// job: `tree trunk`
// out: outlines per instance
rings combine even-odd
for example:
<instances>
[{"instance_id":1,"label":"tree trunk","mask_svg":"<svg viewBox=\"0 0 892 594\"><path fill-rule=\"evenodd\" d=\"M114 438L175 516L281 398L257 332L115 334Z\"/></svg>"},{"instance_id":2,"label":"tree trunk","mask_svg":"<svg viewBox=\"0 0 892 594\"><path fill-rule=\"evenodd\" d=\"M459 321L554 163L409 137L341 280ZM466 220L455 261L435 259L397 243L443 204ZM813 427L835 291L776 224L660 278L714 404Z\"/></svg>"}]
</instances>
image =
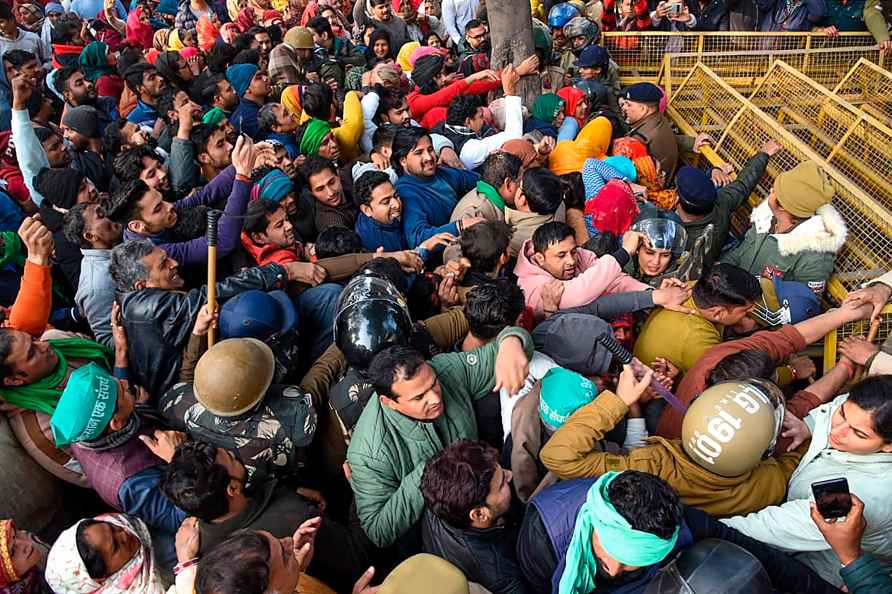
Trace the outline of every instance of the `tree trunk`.
<instances>
[{"instance_id":1,"label":"tree trunk","mask_svg":"<svg viewBox=\"0 0 892 594\"><path fill-rule=\"evenodd\" d=\"M512 62L516 67L521 61L534 54L531 8L528 0L487 0L486 4L492 47L492 68L497 69ZM541 77L534 75L521 78L518 90L524 104L529 108L541 93Z\"/></svg>"}]
</instances>

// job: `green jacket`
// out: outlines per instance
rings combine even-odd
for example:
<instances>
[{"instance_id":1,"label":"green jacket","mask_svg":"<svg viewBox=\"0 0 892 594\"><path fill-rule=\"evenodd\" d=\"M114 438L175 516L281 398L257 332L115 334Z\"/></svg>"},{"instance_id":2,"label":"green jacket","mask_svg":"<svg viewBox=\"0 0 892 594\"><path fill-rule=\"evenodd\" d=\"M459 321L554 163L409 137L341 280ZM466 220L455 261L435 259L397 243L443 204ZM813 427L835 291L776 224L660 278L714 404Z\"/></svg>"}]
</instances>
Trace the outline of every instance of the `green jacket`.
<instances>
[{"instance_id":1,"label":"green jacket","mask_svg":"<svg viewBox=\"0 0 892 594\"><path fill-rule=\"evenodd\" d=\"M717 196L713 211L701 220L682 223L688 235L685 250L691 250L699 237L704 234L708 225L713 225L713 231L711 245L707 247L704 259L704 264L707 268L719 259L723 246L727 243L732 215L751 195L765 171L769 158L767 154L759 152L749 160L732 183L717 190Z\"/></svg>"},{"instance_id":2,"label":"green jacket","mask_svg":"<svg viewBox=\"0 0 892 594\"><path fill-rule=\"evenodd\" d=\"M877 43L881 43L890 39L890 25L892 25L892 0L872 0L864 3L863 17L864 23L875 39Z\"/></svg>"},{"instance_id":3,"label":"green jacket","mask_svg":"<svg viewBox=\"0 0 892 594\"><path fill-rule=\"evenodd\" d=\"M420 483L426 461L445 447L461 439L476 439L478 434L473 402L491 393L495 382L495 368L498 346L506 337L515 336L522 340L527 357L532 357L533 343L530 334L521 328L511 327L502 331L495 341L470 353L447 353L435 356L430 362L439 380L445 407L443 414L433 422L419 422L381 405L377 393L370 399L357 423L347 454L358 517L367 535L374 544L380 547L391 545L421 518L424 506Z\"/></svg>"},{"instance_id":4,"label":"green jacket","mask_svg":"<svg viewBox=\"0 0 892 594\"><path fill-rule=\"evenodd\" d=\"M827 280L833 271L836 254L845 242L847 233L846 224L837 210L830 204L821 207L814 216L787 233L776 235L768 233L772 216L766 200L754 210L751 217L753 222L740 245L721 258L722 262L739 266L757 277L774 278L805 283L819 296L825 290Z\"/></svg>"}]
</instances>

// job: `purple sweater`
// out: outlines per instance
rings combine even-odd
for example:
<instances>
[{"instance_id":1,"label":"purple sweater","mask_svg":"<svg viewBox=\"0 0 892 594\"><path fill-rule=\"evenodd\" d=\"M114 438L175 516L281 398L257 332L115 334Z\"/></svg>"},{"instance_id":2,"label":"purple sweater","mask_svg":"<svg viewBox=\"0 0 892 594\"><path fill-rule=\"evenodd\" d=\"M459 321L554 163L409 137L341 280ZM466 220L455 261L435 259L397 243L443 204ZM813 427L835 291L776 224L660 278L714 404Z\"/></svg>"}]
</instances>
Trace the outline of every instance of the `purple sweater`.
<instances>
[{"instance_id":1,"label":"purple sweater","mask_svg":"<svg viewBox=\"0 0 892 594\"><path fill-rule=\"evenodd\" d=\"M219 221L217 249L218 257L223 257L229 254L240 244L241 220L235 217L243 215L250 197L251 183L235 180L235 171L233 166L228 166L199 191L176 202L173 206L178 212L199 205L213 206L225 199L226 203L223 215ZM207 238L203 236L185 241L173 241L168 230L155 235L144 235L125 229L124 240L146 238L162 249L181 266L199 265L204 266L207 262Z\"/></svg>"}]
</instances>

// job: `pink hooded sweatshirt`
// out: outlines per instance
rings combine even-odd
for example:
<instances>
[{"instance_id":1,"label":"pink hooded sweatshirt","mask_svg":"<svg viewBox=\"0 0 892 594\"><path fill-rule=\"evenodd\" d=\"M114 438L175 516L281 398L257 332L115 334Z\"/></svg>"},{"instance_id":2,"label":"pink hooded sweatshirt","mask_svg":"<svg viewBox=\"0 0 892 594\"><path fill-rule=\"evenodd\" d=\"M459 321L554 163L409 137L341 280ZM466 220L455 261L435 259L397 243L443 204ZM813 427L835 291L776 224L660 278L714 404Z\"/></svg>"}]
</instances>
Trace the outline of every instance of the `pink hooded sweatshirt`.
<instances>
[{"instance_id":1,"label":"pink hooded sweatshirt","mask_svg":"<svg viewBox=\"0 0 892 594\"><path fill-rule=\"evenodd\" d=\"M576 256L577 276L567 281L562 281L565 287L560 304L560 309L564 309L586 305L604 294L619 293L647 290L653 288L638 281L623 272L615 258L609 254L599 258L592 252L583 248L578 248ZM542 291L544 286L555 279L551 274L531 261L533 250L532 240L526 240L523 245L518 257L514 272L518 279L518 283L524 292L527 306L531 308L536 322L542 321L544 314Z\"/></svg>"}]
</instances>

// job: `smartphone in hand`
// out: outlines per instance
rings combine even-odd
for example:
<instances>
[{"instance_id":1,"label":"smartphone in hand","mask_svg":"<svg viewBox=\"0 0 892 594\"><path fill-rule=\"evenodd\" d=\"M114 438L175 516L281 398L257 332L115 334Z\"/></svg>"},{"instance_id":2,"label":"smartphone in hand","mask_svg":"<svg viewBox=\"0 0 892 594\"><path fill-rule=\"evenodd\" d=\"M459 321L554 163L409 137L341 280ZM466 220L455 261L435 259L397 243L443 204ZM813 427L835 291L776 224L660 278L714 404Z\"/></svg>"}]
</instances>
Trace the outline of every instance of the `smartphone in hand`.
<instances>
[{"instance_id":1,"label":"smartphone in hand","mask_svg":"<svg viewBox=\"0 0 892 594\"><path fill-rule=\"evenodd\" d=\"M847 479L843 478L838 478L812 483L812 489L814 496L816 505L821 516L827 520L846 517L851 509L852 505L852 501Z\"/></svg>"}]
</instances>

